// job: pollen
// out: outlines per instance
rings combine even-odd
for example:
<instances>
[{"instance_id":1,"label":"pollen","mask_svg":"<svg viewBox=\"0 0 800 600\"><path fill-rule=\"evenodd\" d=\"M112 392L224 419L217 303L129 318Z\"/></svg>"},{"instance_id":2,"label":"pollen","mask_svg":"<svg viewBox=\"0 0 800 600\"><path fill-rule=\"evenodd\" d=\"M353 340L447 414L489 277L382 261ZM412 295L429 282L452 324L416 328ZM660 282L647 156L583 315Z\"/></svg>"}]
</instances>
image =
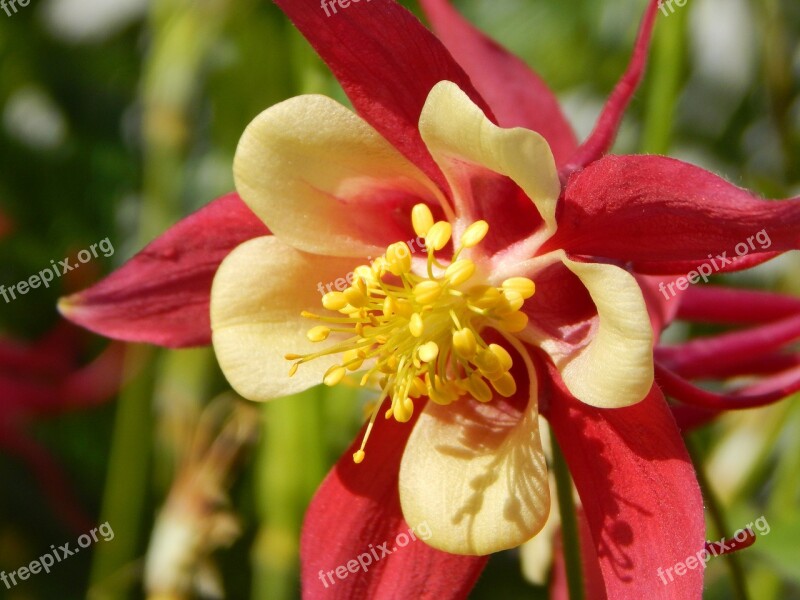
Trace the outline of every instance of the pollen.
<instances>
[{"instance_id":1,"label":"pollen","mask_svg":"<svg viewBox=\"0 0 800 600\"><path fill-rule=\"evenodd\" d=\"M328 344L321 351L307 355L287 354L286 359L293 361L290 376L303 364L322 357L335 356L340 358L325 374L322 382L330 386L337 385L352 371L364 372L359 382L363 386L379 381L380 396L374 404L361 446L353 455L354 462L361 463L365 457L365 447L377 417L388 403L384 416L400 422L408 422L415 412L415 400L427 398L440 405L449 405L464 397L472 397L481 402L490 402L496 393L506 398L516 393L517 385L511 373L512 359L507 350L498 344L486 342L480 333L488 327L505 334L517 333L527 326L528 318L521 310L525 301L536 293L534 282L524 277L510 277L498 287L487 284L485 274L470 257L460 257L464 251L479 245L488 234L489 226L485 221L477 221L466 227L456 241L451 223L435 220L427 205L419 204L412 209L411 218L414 231L425 238L427 250L427 267L415 272L410 250L404 242L391 243L383 256L354 269L354 283L342 292L331 292L322 297L322 305L328 312L340 314L326 316L304 312L303 316L316 322L306 335L311 342ZM452 243L453 253L448 261L440 262L435 255Z\"/></svg>"}]
</instances>

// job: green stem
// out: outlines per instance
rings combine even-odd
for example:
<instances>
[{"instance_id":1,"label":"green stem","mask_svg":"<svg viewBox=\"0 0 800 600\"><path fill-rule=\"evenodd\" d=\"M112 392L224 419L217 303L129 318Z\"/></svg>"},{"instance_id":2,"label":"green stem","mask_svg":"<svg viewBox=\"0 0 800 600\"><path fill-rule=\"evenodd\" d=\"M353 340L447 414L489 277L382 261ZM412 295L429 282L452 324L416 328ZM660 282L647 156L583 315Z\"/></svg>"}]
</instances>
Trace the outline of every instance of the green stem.
<instances>
[{"instance_id":1,"label":"green stem","mask_svg":"<svg viewBox=\"0 0 800 600\"><path fill-rule=\"evenodd\" d=\"M148 364L148 368L121 393L117 403L113 439L109 457L107 475L101 513L101 522L108 522L116 535L112 543L97 545L94 550L88 598L125 598L130 588L135 582L132 578L121 576L132 564L140 554L141 533L149 496L152 418L149 401L153 385L153 359L156 354L150 347L130 346L126 354L125 369L134 369L143 362Z\"/></svg>"},{"instance_id":2,"label":"green stem","mask_svg":"<svg viewBox=\"0 0 800 600\"><path fill-rule=\"evenodd\" d=\"M144 61L140 96L144 108L143 125L143 193L137 242L140 247L160 234L177 220L182 213L181 200L184 184L185 161L191 139L191 103L196 94L204 60L217 37L229 0L211 0L201 3L192 3L187 0L160 0L152 3L149 18L153 42ZM95 551L91 573L92 598L127 598L131 593L136 581L118 575L143 555L142 537L152 482L154 420L152 402L155 389L163 392L176 379L180 364L163 362L164 353L142 348L130 348L130 360L148 360L147 372L125 390L119 398L102 508L103 519L108 520L116 535L114 543L98 545ZM200 353L191 359L195 365L204 365L205 357Z\"/></svg>"},{"instance_id":3,"label":"green stem","mask_svg":"<svg viewBox=\"0 0 800 600\"><path fill-rule=\"evenodd\" d=\"M763 0L756 5L760 10L761 29L763 41L762 61L773 121L781 140L783 155L784 176L781 184L785 185L792 177L794 165L792 158L796 149L791 126L791 109L793 96L792 57L792 46L787 26L791 22L779 0Z\"/></svg>"},{"instance_id":4,"label":"green stem","mask_svg":"<svg viewBox=\"0 0 800 600\"><path fill-rule=\"evenodd\" d=\"M653 154L667 154L672 140L674 115L680 88L685 44L685 30L689 8L687 6L666 17L660 18L653 45L645 113L641 147L642 152Z\"/></svg>"},{"instance_id":5,"label":"green stem","mask_svg":"<svg viewBox=\"0 0 800 600\"><path fill-rule=\"evenodd\" d=\"M573 489L571 476L566 461L553 433L552 432L553 464L553 472L555 476L561 522L563 550L569 594L571 600L583 600L585 597L578 525L576 509L573 497Z\"/></svg>"},{"instance_id":6,"label":"green stem","mask_svg":"<svg viewBox=\"0 0 800 600\"><path fill-rule=\"evenodd\" d=\"M696 449L695 445L689 436L685 436L685 442L696 471L698 482L701 488L710 519L718 535L728 537L732 531L725 516L724 511L706 476L703 463ZM722 557L729 571L734 597L738 600L750 600L747 588L743 569L738 555L733 552Z\"/></svg>"}]
</instances>

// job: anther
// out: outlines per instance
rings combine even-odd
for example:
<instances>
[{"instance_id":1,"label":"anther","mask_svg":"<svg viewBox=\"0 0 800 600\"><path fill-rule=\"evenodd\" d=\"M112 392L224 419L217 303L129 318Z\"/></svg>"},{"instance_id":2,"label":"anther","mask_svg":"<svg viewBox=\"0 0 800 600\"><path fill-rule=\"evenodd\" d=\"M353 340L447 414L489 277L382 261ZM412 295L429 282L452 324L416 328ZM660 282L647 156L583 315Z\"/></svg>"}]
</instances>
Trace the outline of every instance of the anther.
<instances>
[{"instance_id":1,"label":"anther","mask_svg":"<svg viewBox=\"0 0 800 600\"><path fill-rule=\"evenodd\" d=\"M452 233L452 228L449 222L445 221L440 221L433 224L426 236L426 244L429 250L439 251L445 247L449 241Z\"/></svg>"},{"instance_id":2,"label":"anther","mask_svg":"<svg viewBox=\"0 0 800 600\"><path fill-rule=\"evenodd\" d=\"M307 333L307 337L310 341L315 342L319 342L323 341L327 339L331 331L329 327L323 326L317 326L310 329Z\"/></svg>"},{"instance_id":3,"label":"anther","mask_svg":"<svg viewBox=\"0 0 800 600\"><path fill-rule=\"evenodd\" d=\"M513 277L504 281L502 284L503 290L512 290L517 292L521 295L523 299L527 299L533 296L535 292L535 283L531 280L524 277Z\"/></svg>"},{"instance_id":4,"label":"anther","mask_svg":"<svg viewBox=\"0 0 800 600\"><path fill-rule=\"evenodd\" d=\"M425 237L435 221L429 207L425 204L416 204L412 210L412 225L416 234L421 237Z\"/></svg>"},{"instance_id":5,"label":"anther","mask_svg":"<svg viewBox=\"0 0 800 600\"><path fill-rule=\"evenodd\" d=\"M481 242L487 234L489 227L486 221L481 220L473 223L465 230L460 239L461 245L466 248L470 248L475 246Z\"/></svg>"},{"instance_id":6,"label":"anther","mask_svg":"<svg viewBox=\"0 0 800 600\"><path fill-rule=\"evenodd\" d=\"M448 266L445 272L445 276L452 287L453 286L457 286L470 279L475 272L476 267L473 261L468 259L461 259L454 262Z\"/></svg>"}]
</instances>

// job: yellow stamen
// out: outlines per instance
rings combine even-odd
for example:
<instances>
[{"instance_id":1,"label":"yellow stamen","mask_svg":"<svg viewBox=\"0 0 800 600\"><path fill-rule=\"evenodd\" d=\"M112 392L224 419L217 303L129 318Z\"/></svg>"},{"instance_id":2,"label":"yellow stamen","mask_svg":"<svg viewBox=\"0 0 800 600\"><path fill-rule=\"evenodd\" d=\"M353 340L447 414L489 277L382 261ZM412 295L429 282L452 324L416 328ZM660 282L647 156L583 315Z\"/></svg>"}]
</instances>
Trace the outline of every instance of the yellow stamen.
<instances>
[{"instance_id":1,"label":"yellow stamen","mask_svg":"<svg viewBox=\"0 0 800 600\"><path fill-rule=\"evenodd\" d=\"M498 391L498 393L505 397L511 397L516 391L516 383L513 377L510 373L504 373L501 377L491 382L493 387Z\"/></svg>"},{"instance_id":2,"label":"yellow stamen","mask_svg":"<svg viewBox=\"0 0 800 600\"><path fill-rule=\"evenodd\" d=\"M461 237L461 243L463 247L470 248L476 246L483 240L487 233L489 227L486 221L481 220L473 223L465 230Z\"/></svg>"},{"instance_id":3,"label":"yellow stamen","mask_svg":"<svg viewBox=\"0 0 800 600\"><path fill-rule=\"evenodd\" d=\"M324 384L331 387L336 385L341 382L346 372L346 368L339 366L334 366L326 373L323 379Z\"/></svg>"},{"instance_id":4,"label":"yellow stamen","mask_svg":"<svg viewBox=\"0 0 800 600\"><path fill-rule=\"evenodd\" d=\"M329 292L323 296L322 301L323 306L327 309L337 311L342 309L348 304L348 300L342 292Z\"/></svg>"},{"instance_id":5,"label":"yellow stamen","mask_svg":"<svg viewBox=\"0 0 800 600\"><path fill-rule=\"evenodd\" d=\"M449 222L444 221L440 221L433 224L426 236L426 245L430 251L438 251L444 248L450 240L452 233L452 228Z\"/></svg>"},{"instance_id":6,"label":"yellow stamen","mask_svg":"<svg viewBox=\"0 0 800 600\"><path fill-rule=\"evenodd\" d=\"M503 347L494 343L489 345L488 349L497 357L501 366L504 371L508 371L512 367L513 363L512 357L508 351Z\"/></svg>"},{"instance_id":7,"label":"yellow stamen","mask_svg":"<svg viewBox=\"0 0 800 600\"><path fill-rule=\"evenodd\" d=\"M350 305L359 308L365 307L368 303L368 298L358 286L351 286L345 290L344 295Z\"/></svg>"},{"instance_id":8,"label":"yellow stamen","mask_svg":"<svg viewBox=\"0 0 800 600\"><path fill-rule=\"evenodd\" d=\"M450 222L435 222L429 207L419 204L412 211L412 224L418 235L425 237L428 248L427 267L423 273L414 272L410 248L403 242L391 243L383 256L354 269L356 280L343 292L329 292L322 297L322 305L334 314L327 317L304 312L304 316L323 323L311 328L306 335L310 341L319 342L344 333L337 342L322 351L305 355L287 354L286 358L295 362L289 371L292 376L301 364L324 356L339 355L342 361L328 369L322 380L329 387L341 382L349 371L363 370L359 385L365 386L377 382L381 389L380 399L374 405L360 449L352 455L357 464L364 460L366 443L379 413L403 423L412 419L415 408L415 399L425 397L438 404L449 405L467 394L481 402L490 402L495 395L510 396L516 392L516 383L510 372L513 360L503 346L486 343L480 333L487 326L510 334L524 329L529 318L521 310L525 300L533 295L535 287L531 280L523 277L513 277L504 281L501 288L486 283L485 275L471 258L459 258L460 253L479 244L488 233L488 224L481 220L467 227L457 245L453 244L452 263L441 264L434 254L450 243L452 235Z\"/></svg>"},{"instance_id":9,"label":"yellow stamen","mask_svg":"<svg viewBox=\"0 0 800 600\"><path fill-rule=\"evenodd\" d=\"M445 276L450 284L453 286L458 286L470 279L475 273L476 267L473 261L468 259L460 259L448 266L445 272Z\"/></svg>"},{"instance_id":10,"label":"yellow stamen","mask_svg":"<svg viewBox=\"0 0 800 600\"><path fill-rule=\"evenodd\" d=\"M528 317L525 313L519 312L515 312L508 315L504 316L501 322L501 328L506 331L512 333L517 333L523 330L527 325L528 321Z\"/></svg>"},{"instance_id":11,"label":"yellow stamen","mask_svg":"<svg viewBox=\"0 0 800 600\"><path fill-rule=\"evenodd\" d=\"M503 290L512 290L518 292L524 299L528 299L534 295L535 291L535 283L530 279L523 277L513 277L504 281L502 284Z\"/></svg>"},{"instance_id":12,"label":"yellow stamen","mask_svg":"<svg viewBox=\"0 0 800 600\"><path fill-rule=\"evenodd\" d=\"M314 342L318 342L323 341L327 339L331 331L331 329L325 326L318 326L311 329L307 332L307 337L310 341Z\"/></svg>"},{"instance_id":13,"label":"yellow stamen","mask_svg":"<svg viewBox=\"0 0 800 600\"><path fill-rule=\"evenodd\" d=\"M434 223L433 216L428 206L424 204L416 204L412 210L412 225L416 234L421 237L425 237Z\"/></svg>"},{"instance_id":14,"label":"yellow stamen","mask_svg":"<svg viewBox=\"0 0 800 600\"><path fill-rule=\"evenodd\" d=\"M397 276L410 272L412 263L411 258L411 252L408 246L403 242L399 242L389 246L386 252L386 265L388 270L393 274Z\"/></svg>"},{"instance_id":15,"label":"yellow stamen","mask_svg":"<svg viewBox=\"0 0 800 600\"><path fill-rule=\"evenodd\" d=\"M422 318L419 313L414 313L411 318L409 324L409 329L412 335L417 338L421 337L424 331L424 324Z\"/></svg>"},{"instance_id":16,"label":"yellow stamen","mask_svg":"<svg viewBox=\"0 0 800 600\"><path fill-rule=\"evenodd\" d=\"M491 390L483 378L479 374L474 374L469 377L467 384L469 390L474 398L481 402L488 402L492 399L493 395Z\"/></svg>"},{"instance_id":17,"label":"yellow stamen","mask_svg":"<svg viewBox=\"0 0 800 600\"><path fill-rule=\"evenodd\" d=\"M458 355L468 360L474 357L477 351L477 342L474 334L471 329L462 329L455 332L452 337L453 347Z\"/></svg>"},{"instance_id":18,"label":"yellow stamen","mask_svg":"<svg viewBox=\"0 0 800 600\"><path fill-rule=\"evenodd\" d=\"M435 303L440 298L442 291L442 285L437 281L426 280L421 282L414 287L413 292L414 298L419 304L428 305Z\"/></svg>"},{"instance_id":19,"label":"yellow stamen","mask_svg":"<svg viewBox=\"0 0 800 600\"><path fill-rule=\"evenodd\" d=\"M435 341L431 341L419 347L418 354L420 360L424 361L429 363L434 361L437 357L439 353L439 348Z\"/></svg>"}]
</instances>

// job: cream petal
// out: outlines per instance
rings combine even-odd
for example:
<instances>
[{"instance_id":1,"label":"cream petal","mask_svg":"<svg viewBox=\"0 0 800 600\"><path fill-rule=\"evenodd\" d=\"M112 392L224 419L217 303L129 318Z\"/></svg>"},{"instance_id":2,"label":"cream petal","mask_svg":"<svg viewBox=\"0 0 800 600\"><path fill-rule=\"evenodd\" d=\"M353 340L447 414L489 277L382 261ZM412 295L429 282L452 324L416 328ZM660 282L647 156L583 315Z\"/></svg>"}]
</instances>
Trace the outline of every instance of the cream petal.
<instances>
[{"instance_id":1,"label":"cream petal","mask_svg":"<svg viewBox=\"0 0 800 600\"><path fill-rule=\"evenodd\" d=\"M564 257L563 262L585 285L598 310L597 325L589 343L578 351L553 357L568 390L577 398L593 407L610 408L628 406L643 400L650 390L654 379L653 362L653 333L648 313L640 287L630 273L614 265L595 263L579 263Z\"/></svg>"},{"instance_id":2,"label":"cream petal","mask_svg":"<svg viewBox=\"0 0 800 600\"><path fill-rule=\"evenodd\" d=\"M520 187L534 204L551 233L556 228L555 207L561 188L553 155L545 139L537 133L523 128L505 129L495 126L456 84L444 80L433 87L420 116L420 131L423 139L451 185L456 203L465 218L473 218L469 207L476 204L471 197L472 191L464 182L464 164L482 167L508 177Z\"/></svg>"},{"instance_id":3,"label":"cream petal","mask_svg":"<svg viewBox=\"0 0 800 600\"><path fill-rule=\"evenodd\" d=\"M425 542L438 549L456 554L483 555L518 546L535 535L546 523L550 505L549 488L546 463L540 440L535 375L531 373L531 398L524 413L510 412L495 400L484 405L467 398L448 406L442 406L429 402L415 425L404 452L400 468L399 485L403 515L409 524L426 522L432 536Z\"/></svg>"},{"instance_id":4,"label":"cream petal","mask_svg":"<svg viewBox=\"0 0 800 600\"><path fill-rule=\"evenodd\" d=\"M336 361L336 357L323 357L302 365L293 377L289 377L290 362L283 357L288 353L303 354L320 351L326 343L312 344L304 335L316 322L299 315L304 310L322 312L320 287L324 289L338 278L345 278L356 265L353 259L340 259L307 254L288 246L272 236L253 239L237 247L222 263L214 279L211 295L211 320L213 345L219 363L230 384L240 395L251 400L266 400L298 392L320 383L324 372Z\"/></svg>"},{"instance_id":5,"label":"cream petal","mask_svg":"<svg viewBox=\"0 0 800 600\"><path fill-rule=\"evenodd\" d=\"M410 232L410 212L412 205L424 200L434 206L444 201L441 193L429 179L362 119L340 104L325 96L307 95L293 98L269 108L254 119L246 129L239 143L234 162L234 173L237 191L248 205L282 241L304 251L331 256L379 256L389 243L409 239L403 236Z\"/></svg>"}]
</instances>

